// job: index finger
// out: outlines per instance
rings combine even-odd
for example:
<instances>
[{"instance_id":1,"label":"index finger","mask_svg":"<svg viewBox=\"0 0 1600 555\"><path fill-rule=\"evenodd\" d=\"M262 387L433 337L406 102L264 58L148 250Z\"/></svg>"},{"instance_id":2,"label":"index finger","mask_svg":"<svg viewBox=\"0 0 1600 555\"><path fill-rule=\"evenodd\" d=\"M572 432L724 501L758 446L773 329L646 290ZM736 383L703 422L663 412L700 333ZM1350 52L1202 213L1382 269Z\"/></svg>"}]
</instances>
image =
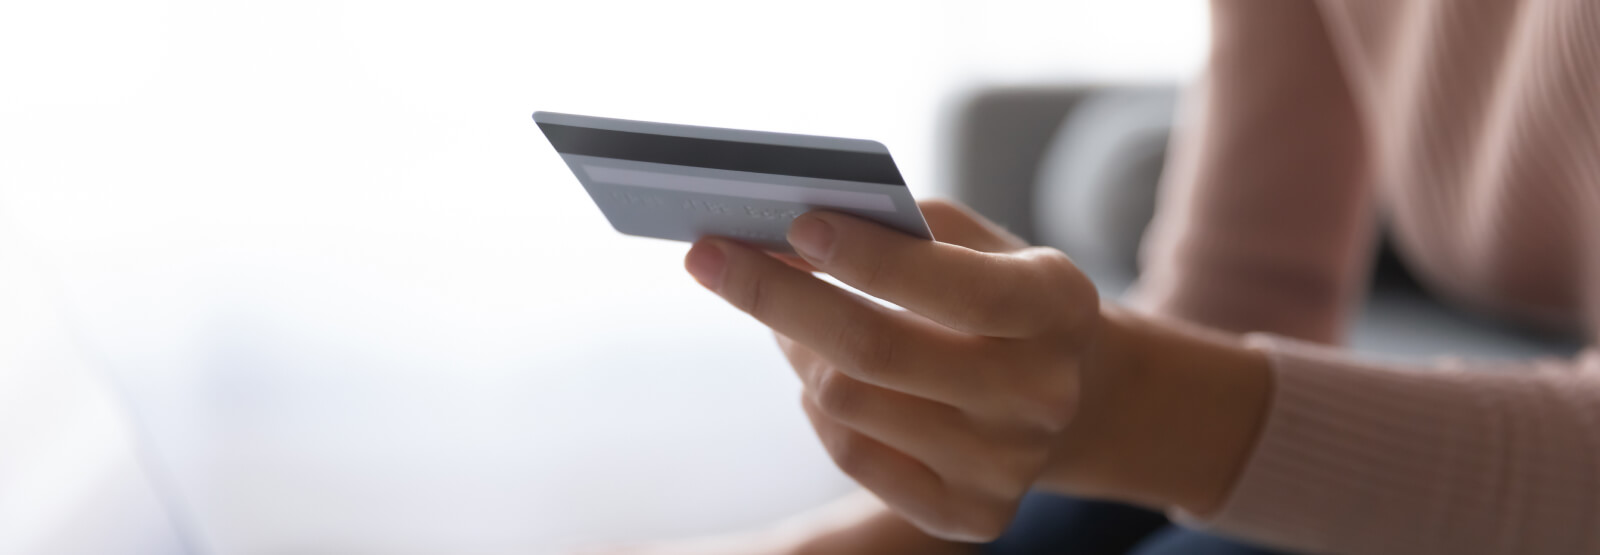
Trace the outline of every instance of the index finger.
<instances>
[{"instance_id":1,"label":"index finger","mask_svg":"<svg viewBox=\"0 0 1600 555\"><path fill-rule=\"evenodd\" d=\"M962 204L941 198L918 200L918 206L935 239L941 242L949 243L984 252L1009 252L1019 250L1028 246L1025 241L993 222L988 220Z\"/></svg>"},{"instance_id":2,"label":"index finger","mask_svg":"<svg viewBox=\"0 0 1600 555\"><path fill-rule=\"evenodd\" d=\"M709 289L776 332L808 346L854 378L867 383L952 405L970 398L986 378L983 374L964 372L946 363L968 337L874 304L868 300L791 267L754 248L723 239L709 238L697 241L684 260L690 272Z\"/></svg>"},{"instance_id":3,"label":"index finger","mask_svg":"<svg viewBox=\"0 0 1600 555\"><path fill-rule=\"evenodd\" d=\"M1064 255L1052 249L1027 248L1011 253L988 253L946 243L919 239L868 221L838 213L814 212L801 215L791 226L788 239L807 262L853 287L901 306L954 329L994 337L1020 337L1033 335L1058 323L1072 303L1099 301L1075 298L1082 290L1094 291L1068 280L1085 279Z\"/></svg>"}]
</instances>

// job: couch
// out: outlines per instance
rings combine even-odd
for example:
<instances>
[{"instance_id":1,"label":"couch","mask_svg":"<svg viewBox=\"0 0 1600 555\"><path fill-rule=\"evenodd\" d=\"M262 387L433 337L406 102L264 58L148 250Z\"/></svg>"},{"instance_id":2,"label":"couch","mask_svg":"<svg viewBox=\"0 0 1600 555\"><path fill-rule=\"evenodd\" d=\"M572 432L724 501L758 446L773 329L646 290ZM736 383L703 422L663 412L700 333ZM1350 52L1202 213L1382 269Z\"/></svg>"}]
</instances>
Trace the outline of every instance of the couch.
<instances>
[{"instance_id":1,"label":"couch","mask_svg":"<svg viewBox=\"0 0 1600 555\"><path fill-rule=\"evenodd\" d=\"M1069 254L1110 298L1123 294L1138 276L1137 252L1144 229L1152 214L1179 91L1171 85L1081 85L979 88L956 103L946 140L948 190L957 198L1031 242L1056 247ZM1582 346L1577 339L1516 329L1443 304L1421 287L1384 240L1376 252L1370 291L1346 335L1352 348L1369 358L1418 361L1446 355L1466 359L1509 359L1570 355Z\"/></svg>"}]
</instances>

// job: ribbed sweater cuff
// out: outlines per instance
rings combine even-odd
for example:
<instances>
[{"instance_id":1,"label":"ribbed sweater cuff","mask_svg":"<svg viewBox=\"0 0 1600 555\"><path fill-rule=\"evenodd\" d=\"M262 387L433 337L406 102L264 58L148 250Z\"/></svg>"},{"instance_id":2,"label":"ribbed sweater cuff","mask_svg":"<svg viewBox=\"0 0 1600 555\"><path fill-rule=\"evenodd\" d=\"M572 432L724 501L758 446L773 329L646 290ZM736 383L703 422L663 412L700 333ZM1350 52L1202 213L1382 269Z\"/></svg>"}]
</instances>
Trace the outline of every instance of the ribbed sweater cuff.
<instances>
[{"instance_id":1,"label":"ribbed sweater cuff","mask_svg":"<svg viewBox=\"0 0 1600 555\"><path fill-rule=\"evenodd\" d=\"M1583 431L1557 419L1537 416L1562 403L1501 372L1498 376L1427 369L1362 364L1337 351L1260 335L1248 338L1249 346L1265 351L1271 359L1275 384L1271 404L1255 449L1220 511L1206 519L1176 513L1177 521L1264 543L1312 551L1392 553L1475 552L1513 552L1528 547L1529 534L1540 529L1535 545L1572 547L1585 527L1572 519L1591 510L1570 487L1584 487L1583 457L1573 460L1573 451L1584 452L1583 442L1516 441L1516 437L1584 437ZM1563 475L1572 479L1564 486L1550 479Z\"/></svg>"}]
</instances>

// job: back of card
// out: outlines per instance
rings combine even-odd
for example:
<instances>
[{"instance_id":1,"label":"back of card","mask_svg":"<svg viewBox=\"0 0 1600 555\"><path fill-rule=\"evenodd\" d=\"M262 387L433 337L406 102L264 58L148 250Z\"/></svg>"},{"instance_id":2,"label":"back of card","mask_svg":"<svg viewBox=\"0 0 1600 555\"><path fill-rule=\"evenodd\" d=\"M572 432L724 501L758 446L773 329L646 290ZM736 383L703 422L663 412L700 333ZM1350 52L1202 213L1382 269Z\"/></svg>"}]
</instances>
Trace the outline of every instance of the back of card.
<instances>
[{"instance_id":1,"label":"back of card","mask_svg":"<svg viewBox=\"0 0 1600 555\"><path fill-rule=\"evenodd\" d=\"M710 235L734 238L777 252L793 252L784 237L792 220L806 211L822 209L856 215L924 239L932 237L889 152L882 144L872 141L667 124L542 112L535 112L534 120L614 227L625 234L688 241Z\"/></svg>"}]
</instances>

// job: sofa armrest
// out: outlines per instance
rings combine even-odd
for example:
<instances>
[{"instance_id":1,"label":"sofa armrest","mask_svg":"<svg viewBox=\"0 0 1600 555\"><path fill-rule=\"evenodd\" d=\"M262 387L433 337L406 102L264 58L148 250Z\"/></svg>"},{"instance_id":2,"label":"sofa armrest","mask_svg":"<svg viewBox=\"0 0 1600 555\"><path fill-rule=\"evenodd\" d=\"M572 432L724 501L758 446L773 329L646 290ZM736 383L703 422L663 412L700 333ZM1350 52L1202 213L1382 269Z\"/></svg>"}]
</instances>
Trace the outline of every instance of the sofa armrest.
<instances>
[{"instance_id":1,"label":"sofa armrest","mask_svg":"<svg viewBox=\"0 0 1600 555\"><path fill-rule=\"evenodd\" d=\"M1079 102L1100 89L1092 86L985 88L958 102L946 150L948 159L952 161L950 191L961 201L1030 242L1038 240L1033 211L1035 187L1042 160L1061 123Z\"/></svg>"}]
</instances>

